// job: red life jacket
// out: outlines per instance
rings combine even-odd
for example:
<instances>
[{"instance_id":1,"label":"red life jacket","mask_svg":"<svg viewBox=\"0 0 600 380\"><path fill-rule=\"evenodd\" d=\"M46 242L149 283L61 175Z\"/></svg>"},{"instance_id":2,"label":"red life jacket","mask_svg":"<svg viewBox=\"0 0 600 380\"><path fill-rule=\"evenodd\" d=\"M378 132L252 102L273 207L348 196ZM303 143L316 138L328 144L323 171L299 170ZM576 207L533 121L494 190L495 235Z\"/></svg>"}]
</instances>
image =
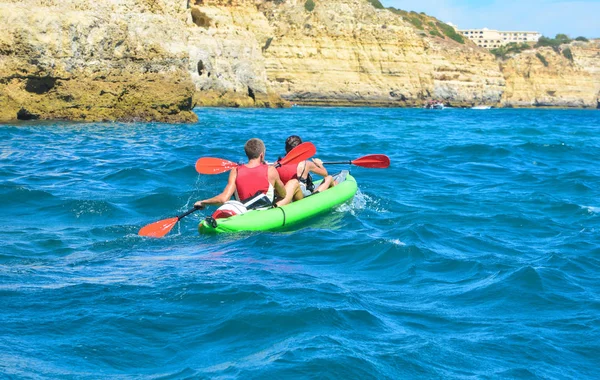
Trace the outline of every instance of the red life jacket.
<instances>
[{"instance_id":1,"label":"red life jacket","mask_svg":"<svg viewBox=\"0 0 600 380\"><path fill-rule=\"evenodd\" d=\"M244 165L237 166L236 190L239 200L243 201L253 197L260 192L266 195L271 185L268 178L268 165L262 164L253 168L249 168Z\"/></svg>"},{"instance_id":2,"label":"red life jacket","mask_svg":"<svg viewBox=\"0 0 600 380\"><path fill-rule=\"evenodd\" d=\"M277 168L280 178L284 185L288 182L293 179L297 179L298 178L297 174L297 170L298 164L290 164L286 165L283 165Z\"/></svg>"}]
</instances>

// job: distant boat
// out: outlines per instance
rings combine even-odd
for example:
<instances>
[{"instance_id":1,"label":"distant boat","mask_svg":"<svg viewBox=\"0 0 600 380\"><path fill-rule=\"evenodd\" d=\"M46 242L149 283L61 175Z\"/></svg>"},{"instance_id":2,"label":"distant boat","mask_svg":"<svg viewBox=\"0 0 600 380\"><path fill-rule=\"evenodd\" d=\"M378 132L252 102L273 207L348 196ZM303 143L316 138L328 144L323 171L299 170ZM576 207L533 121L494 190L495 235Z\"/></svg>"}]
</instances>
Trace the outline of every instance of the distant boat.
<instances>
[{"instance_id":1,"label":"distant boat","mask_svg":"<svg viewBox=\"0 0 600 380\"><path fill-rule=\"evenodd\" d=\"M477 106L475 106L470 109L477 110L488 110L492 108L491 106L481 105Z\"/></svg>"},{"instance_id":2,"label":"distant boat","mask_svg":"<svg viewBox=\"0 0 600 380\"><path fill-rule=\"evenodd\" d=\"M435 109L442 110L446 107L441 103L436 103L434 104L428 104L423 107L423 108L428 109Z\"/></svg>"}]
</instances>

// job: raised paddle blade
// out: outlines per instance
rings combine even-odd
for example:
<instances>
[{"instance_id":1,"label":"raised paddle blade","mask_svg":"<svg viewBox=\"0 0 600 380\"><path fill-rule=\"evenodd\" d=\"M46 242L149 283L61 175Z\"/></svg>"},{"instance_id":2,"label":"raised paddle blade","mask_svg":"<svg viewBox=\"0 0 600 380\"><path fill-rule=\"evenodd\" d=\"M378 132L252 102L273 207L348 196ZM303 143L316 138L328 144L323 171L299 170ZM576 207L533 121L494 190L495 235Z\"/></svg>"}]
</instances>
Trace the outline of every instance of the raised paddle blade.
<instances>
[{"instance_id":1,"label":"raised paddle blade","mask_svg":"<svg viewBox=\"0 0 600 380\"><path fill-rule=\"evenodd\" d=\"M376 154L372 155L367 155L350 162L354 165L367 168L388 168L390 165L390 160L388 156L380 154Z\"/></svg>"},{"instance_id":2,"label":"raised paddle blade","mask_svg":"<svg viewBox=\"0 0 600 380\"><path fill-rule=\"evenodd\" d=\"M309 142L305 142L300 144L291 150L280 162L281 165L300 163L301 162L307 160L312 157L316 154L316 148L313 143Z\"/></svg>"},{"instance_id":3,"label":"raised paddle blade","mask_svg":"<svg viewBox=\"0 0 600 380\"><path fill-rule=\"evenodd\" d=\"M144 227L139 230L138 235L148 237L160 238L164 236L169 233L176 223L178 222L179 218L175 217L156 222L148 225Z\"/></svg>"},{"instance_id":4,"label":"raised paddle blade","mask_svg":"<svg viewBox=\"0 0 600 380\"><path fill-rule=\"evenodd\" d=\"M207 157L198 159L196 163L195 167L198 173L203 174L218 174L226 172L238 166L236 163L229 161L217 158Z\"/></svg>"}]
</instances>

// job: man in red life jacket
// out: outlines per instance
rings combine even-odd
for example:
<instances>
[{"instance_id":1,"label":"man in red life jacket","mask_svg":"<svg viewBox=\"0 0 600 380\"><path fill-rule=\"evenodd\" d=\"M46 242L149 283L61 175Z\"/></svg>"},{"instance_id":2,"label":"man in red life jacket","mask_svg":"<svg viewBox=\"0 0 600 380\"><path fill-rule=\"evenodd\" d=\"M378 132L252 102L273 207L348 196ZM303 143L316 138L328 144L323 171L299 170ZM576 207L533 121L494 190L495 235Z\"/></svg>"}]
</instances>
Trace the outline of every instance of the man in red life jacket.
<instances>
[{"instance_id":1,"label":"man in red life jacket","mask_svg":"<svg viewBox=\"0 0 600 380\"><path fill-rule=\"evenodd\" d=\"M248 158L248 163L237 167L231 170L229 177L228 183L222 193L214 197L196 202L194 206L198 208L202 209L207 205L221 205L228 201L234 194L238 201L245 203L258 195L265 194L272 203L275 198L275 194L284 201L286 197L286 190L281 180L277 171L274 167L266 165L264 161L266 150L264 143L259 139L254 138L247 141L244 147L245 152ZM278 203L279 207L286 203Z\"/></svg>"},{"instance_id":2,"label":"man in red life jacket","mask_svg":"<svg viewBox=\"0 0 600 380\"><path fill-rule=\"evenodd\" d=\"M289 201L294 200L298 200L310 195L314 192L321 192L335 185L333 178L329 176L320 159L315 158L311 161L304 161L298 164L291 164L278 167L277 170L282 181L285 185ZM286 153L288 153L302 142L301 137L293 135L287 138L285 146ZM311 172L324 177L323 182L315 190L310 175Z\"/></svg>"}]
</instances>

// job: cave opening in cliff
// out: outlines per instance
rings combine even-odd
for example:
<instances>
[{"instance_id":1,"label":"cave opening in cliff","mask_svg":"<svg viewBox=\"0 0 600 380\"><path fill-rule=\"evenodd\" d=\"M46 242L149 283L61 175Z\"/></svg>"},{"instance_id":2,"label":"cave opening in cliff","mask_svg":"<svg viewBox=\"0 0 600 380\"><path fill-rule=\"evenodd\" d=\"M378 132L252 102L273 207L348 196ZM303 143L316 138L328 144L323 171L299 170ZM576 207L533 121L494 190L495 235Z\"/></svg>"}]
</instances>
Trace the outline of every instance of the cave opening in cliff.
<instances>
[{"instance_id":1,"label":"cave opening in cliff","mask_svg":"<svg viewBox=\"0 0 600 380\"><path fill-rule=\"evenodd\" d=\"M21 108L17 113L17 119L20 120L34 120L39 119L39 115L33 113L24 108Z\"/></svg>"},{"instance_id":2,"label":"cave opening in cliff","mask_svg":"<svg viewBox=\"0 0 600 380\"><path fill-rule=\"evenodd\" d=\"M24 88L28 92L38 94L43 94L48 92L55 87L56 82L57 78L47 77L37 77L33 78L28 78Z\"/></svg>"},{"instance_id":3,"label":"cave opening in cliff","mask_svg":"<svg viewBox=\"0 0 600 380\"><path fill-rule=\"evenodd\" d=\"M210 24L211 20L206 14L202 12L196 7L192 7L191 12L192 20L194 24L200 27L206 28L210 27Z\"/></svg>"},{"instance_id":4,"label":"cave opening in cliff","mask_svg":"<svg viewBox=\"0 0 600 380\"><path fill-rule=\"evenodd\" d=\"M253 99L254 102L256 102L256 99L255 94L252 88L248 86L248 96Z\"/></svg>"},{"instance_id":5,"label":"cave opening in cliff","mask_svg":"<svg viewBox=\"0 0 600 380\"><path fill-rule=\"evenodd\" d=\"M199 60L197 66L197 70L199 75L202 76L204 72L204 64L202 60Z\"/></svg>"}]
</instances>

